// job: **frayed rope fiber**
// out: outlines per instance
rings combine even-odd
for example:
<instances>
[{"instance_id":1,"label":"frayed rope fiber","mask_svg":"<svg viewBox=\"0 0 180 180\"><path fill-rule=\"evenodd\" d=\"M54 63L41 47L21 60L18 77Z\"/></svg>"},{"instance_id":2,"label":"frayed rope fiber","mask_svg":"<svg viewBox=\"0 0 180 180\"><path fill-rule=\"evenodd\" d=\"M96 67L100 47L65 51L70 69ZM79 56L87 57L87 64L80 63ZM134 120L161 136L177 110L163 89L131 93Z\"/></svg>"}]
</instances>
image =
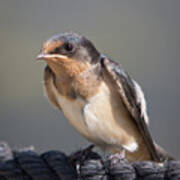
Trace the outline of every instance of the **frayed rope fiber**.
<instances>
[{"instance_id":1,"label":"frayed rope fiber","mask_svg":"<svg viewBox=\"0 0 180 180\"><path fill-rule=\"evenodd\" d=\"M103 158L98 154L92 151L85 155L80 151L70 155L66 155L66 154L60 151L49 151L42 154L37 154L32 148L28 148L16 151L11 150L11 149L6 143L2 142L0 144L0 180L82 180L137 180L161 180L165 179L176 180L180 179L180 161L167 161L162 164L159 164L147 161L130 163L126 159L119 157L119 158L111 156L108 158Z\"/></svg>"}]
</instances>

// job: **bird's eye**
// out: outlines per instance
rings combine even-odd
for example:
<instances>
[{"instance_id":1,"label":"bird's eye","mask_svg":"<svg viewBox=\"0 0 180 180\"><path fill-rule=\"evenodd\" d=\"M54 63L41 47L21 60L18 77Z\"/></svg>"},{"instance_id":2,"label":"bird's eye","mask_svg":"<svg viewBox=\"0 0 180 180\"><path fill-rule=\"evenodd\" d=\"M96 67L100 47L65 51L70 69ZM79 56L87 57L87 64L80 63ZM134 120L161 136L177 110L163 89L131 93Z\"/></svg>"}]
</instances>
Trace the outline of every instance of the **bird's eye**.
<instances>
[{"instance_id":1,"label":"bird's eye","mask_svg":"<svg viewBox=\"0 0 180 180\"><path fill-rule=\"evenodd\" d=\"M66 43L64 47L66 51L70 52L73 51L73 47L74 48L72 44L68 43Z\"/></svg>"}]
</instances>

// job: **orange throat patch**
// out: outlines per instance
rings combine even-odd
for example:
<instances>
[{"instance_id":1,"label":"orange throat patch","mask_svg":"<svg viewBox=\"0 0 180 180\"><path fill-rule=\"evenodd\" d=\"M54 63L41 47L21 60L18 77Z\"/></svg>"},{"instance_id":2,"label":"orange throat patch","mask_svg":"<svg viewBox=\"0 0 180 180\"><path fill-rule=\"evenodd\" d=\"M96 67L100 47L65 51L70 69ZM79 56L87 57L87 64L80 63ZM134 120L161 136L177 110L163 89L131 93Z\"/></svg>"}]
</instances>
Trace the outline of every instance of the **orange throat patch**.
<instances>
[{"instance_id":1,"label":"orange throat patch","mask_svg":"<svg viewBox=\"0 0 180 180\"><path fill-rule=\"evenodd\" d=\"M99 72L100 70L98 66L94 68L90 64L86 63L83 63L75 60L69 59L65 60L61 60L58 64L54 62L49 62L48 64L52 70L54 72L55 76L54 82L57 89L60 94L67 97L67 98L72 100L76 98L76 96L80 96L86 99L96 94L98 91L100 85L101 77L100 79L100 74Z\"/></svg>"}]
</instances>

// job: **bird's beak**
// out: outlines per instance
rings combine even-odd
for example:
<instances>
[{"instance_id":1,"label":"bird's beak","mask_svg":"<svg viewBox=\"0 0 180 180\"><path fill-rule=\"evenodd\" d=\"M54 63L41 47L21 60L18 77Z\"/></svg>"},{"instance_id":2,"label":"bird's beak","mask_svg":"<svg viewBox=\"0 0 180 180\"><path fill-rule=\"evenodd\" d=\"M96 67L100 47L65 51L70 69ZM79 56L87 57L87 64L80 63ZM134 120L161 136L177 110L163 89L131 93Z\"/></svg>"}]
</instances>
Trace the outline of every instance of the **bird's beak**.
<instances>
[{"instance_id":1,"label":"bird's beak","mask_svg":"<svg viewBox=\"0 0 180 180\"><path fill-rule=\"evenodd\" d=\"M68 59L68 57L63 55L55 54L48 54L40 53L36 58L36 60L48 60L46 61L51 60L49 61L57 60L55 61L60 60L64 60Z\"/></svg>"},{"instance_id":2,"label":"bird's beak","mask_svg":"<svg viewBox=\"0 0 180 180\"><path fill-rule=\"evenodd\" d=\"M44 60L45 59L47 55L42 53L40 53L36 58L36 60Z\"/></svg>"}]
</instances>

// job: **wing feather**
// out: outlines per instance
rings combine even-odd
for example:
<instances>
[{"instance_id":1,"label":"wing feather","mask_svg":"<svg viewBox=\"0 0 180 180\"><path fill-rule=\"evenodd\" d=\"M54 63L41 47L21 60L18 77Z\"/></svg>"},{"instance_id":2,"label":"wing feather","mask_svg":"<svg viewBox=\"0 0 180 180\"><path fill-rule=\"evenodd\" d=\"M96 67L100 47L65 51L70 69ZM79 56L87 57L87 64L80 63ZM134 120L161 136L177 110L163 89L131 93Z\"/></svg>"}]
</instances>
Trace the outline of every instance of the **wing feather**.
<instances>
[{"instance_id":1,"label":"wing feather","mask_svg":"<svg viewBox=\"0 0 180 180\"><path fill-rule=\"evenodd\" d=\"M44 74L44 83L46 91L46 93L51 103L56 107L60 109L61 109L61 108L58 102L57 101L54 93L53 90L55 87L54 83L55 79L54 73L52 71L48 65L45 67Z\"/></svg>"},{"instance_id":2,"label":"wing feather","mask_svg":"<svg viewBox=\"0 0 180 180\"><path fill-rule=\"evenodd\" d=\"M114 82L116 86L121 98L122 98L124 104L128 110L134 120L135 123L139 131L143 137L145 142L152 157L152 160L156 161L160 161L160 159L158 155L154 144L147 126L148 118L146 110L146 105L144 95L139 85L132 79L130 77L127 72L124 71L117 62L111 60L103 57L102 62L101 62L104 68L104 72L108 74Z\"/></svg>"}]
</instances>

